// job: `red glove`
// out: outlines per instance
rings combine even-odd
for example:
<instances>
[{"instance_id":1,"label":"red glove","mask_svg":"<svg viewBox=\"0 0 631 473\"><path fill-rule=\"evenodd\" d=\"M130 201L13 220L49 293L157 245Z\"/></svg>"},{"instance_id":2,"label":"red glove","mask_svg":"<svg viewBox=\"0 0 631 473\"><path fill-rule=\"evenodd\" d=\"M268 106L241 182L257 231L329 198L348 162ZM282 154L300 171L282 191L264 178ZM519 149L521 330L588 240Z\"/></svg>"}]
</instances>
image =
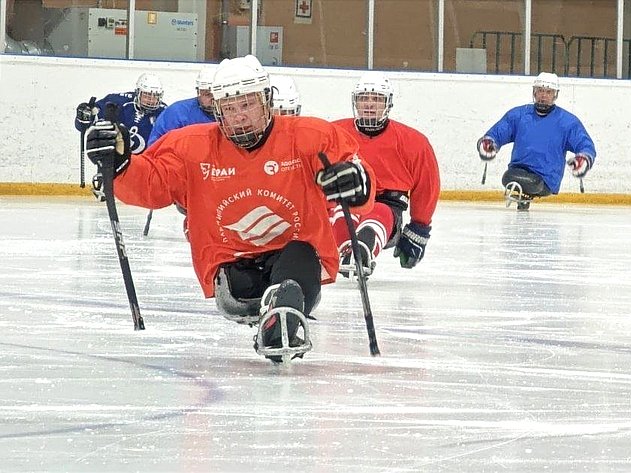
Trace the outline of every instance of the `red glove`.
<instances>
[{"instance_id":1,"label":"red glove","mask_svg":"<svg viewBox=\"0 0 631 473\"><path fill-rule=\"evenodd\" d=\"M497 146L493 139L487 136L486 136L479 139L477 143L477 147L479 154L480 158L484 161L489 161L495 158L497 154L498 150Z\"/></svg>"},{"instance_id":2,"label":"red glove","mask_svg":"<svg viewBox=\"0 0 631 473\"><path fill-rule=\"evenodd\" d=\"M575 177L580 178L584 177L591 168L592 164L592 158L586 155L582 154L576 154L575 156L567 160L567 164L570 168L572 173Z\"/></svg>"}]
</instances>

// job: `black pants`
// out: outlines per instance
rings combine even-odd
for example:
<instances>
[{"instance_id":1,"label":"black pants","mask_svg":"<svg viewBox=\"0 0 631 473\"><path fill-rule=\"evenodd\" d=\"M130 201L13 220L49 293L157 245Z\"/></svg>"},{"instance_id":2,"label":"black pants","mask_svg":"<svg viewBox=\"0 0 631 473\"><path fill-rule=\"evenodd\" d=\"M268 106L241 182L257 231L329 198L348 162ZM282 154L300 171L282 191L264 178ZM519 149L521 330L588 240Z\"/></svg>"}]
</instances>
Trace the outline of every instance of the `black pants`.
<instances>
[{"instance_id":1,"label":"black pants","mask_svg":"<svg viewBox=\"0 0 631 473\"><path fill-rule=\"evenodd\" d=\"M502 184L504 187L511 182L516 182L521 185L523 193L532 197L544 197L550 195L551 191L539 175L525 168L514 166L513 167L509 167L502 177Z\"/></svg>"},{"instance_id":2,"label":"black pants","mask_svg":"<svg viewBox=\"0 0 631 473\"><path fill-rule=\"evenodd\" d=\"M231 295L236 299L252 299L261 298L266 288L271 285L278 284L287 279L293 279L301 286L305 299L305 315L309 314L314 307L319 297L321 285L321 266L319 258L315 250L310 244L299 241L291 241L283 249L263 254L254 259L241 259L222 266L227 276Z\"/></svg>"}]
</instances>

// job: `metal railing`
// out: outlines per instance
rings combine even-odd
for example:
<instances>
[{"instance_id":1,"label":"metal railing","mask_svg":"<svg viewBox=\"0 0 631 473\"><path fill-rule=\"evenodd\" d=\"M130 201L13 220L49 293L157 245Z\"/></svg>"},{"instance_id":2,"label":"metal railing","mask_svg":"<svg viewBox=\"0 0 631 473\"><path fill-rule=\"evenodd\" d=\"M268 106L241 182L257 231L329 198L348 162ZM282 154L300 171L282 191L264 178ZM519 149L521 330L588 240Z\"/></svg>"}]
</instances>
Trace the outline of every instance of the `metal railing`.
<instances>
[{"instance_id":1,"label":"metal railing","mask_svg":"<svg viewBox=\"0 0 631 473\"><path fill-rule=\"evenodd\" d=\"M561 34L533 33L531 37L531 63L534 74L543 71L556 72L565 76L588 77L614 77L616 68L616 40L612 38L585 36L571 36L568 41ZM519 32L491 31L476 31L472 36L468 46L472 48L482 48L487 50L488 70L498 74L513 74L516 70L523 71L523 35ZM631 64L631 39L623 39L623 56L625 60L623 78L630 78Z\"/></svg>"}]
</instances>

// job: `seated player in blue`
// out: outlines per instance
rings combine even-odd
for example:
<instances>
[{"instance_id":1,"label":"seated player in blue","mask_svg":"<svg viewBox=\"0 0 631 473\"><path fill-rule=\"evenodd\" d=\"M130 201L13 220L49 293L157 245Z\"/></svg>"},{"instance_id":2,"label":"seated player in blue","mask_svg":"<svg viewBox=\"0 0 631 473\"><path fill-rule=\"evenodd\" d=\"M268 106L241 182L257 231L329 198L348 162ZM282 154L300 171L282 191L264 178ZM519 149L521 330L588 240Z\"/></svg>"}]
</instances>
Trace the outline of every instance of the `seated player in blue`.
<instances>
[{"instance_id":1,"label":"seated player in blue","mask_svg":"<svg viewBox=\"0 0 631 473\"><path fill-rule=\"evenodd\" d=\"M162 100L164 92L163 87L158 77L152 74L142 74L137 81L134 92L114 93L110 94L95 102L93 107L84 102L77 107L76 112L75 125L76 129L83 132L93 123L100 119L105 119L106 104L111 103L116 106L118 115L116 121L123 124L129 129L131 144L131 154L140 154L147 146L147 142L157 119L167 106Z\"/></svg>"},{"instance_id":2,"label":"seated player in blue","mask_svg":"<svg viewBox=\"0 0 631 473\"><path fill-rule=\"evenodd\" d=\"M513 142L512 154L508 167L502 178L507 206L516 201L518 210L528 210L532 197L543 197L553 194L558 194L566 163L575 177L582 179L594 164L596 153L594 143L581 122L576 116L555 104L560 88L557 74L543 72L538 75L533 84L533 103L516 107L510 110L478 140L477 147L481 160L488 161L494 159L502 145ZM575 154L566 161L566 155L568 151Z\"/></svg>"},{"instance_id":3,"label":"seated player in blue","mask_svg":"<svg viewBox=\"0 0 631 473\"><path fill-rule=\"evenodd\" d=\"M212 80L214 72L211 68L203 68L199 73L196 80L196 85L197 97L177 101L169 106L156 122L149 138L148 145L152 144L168 131L181 128L188 125L194 124L214 122L215 118L213 112L213 98L211 92Z\"/></svg>"}]
</instances>

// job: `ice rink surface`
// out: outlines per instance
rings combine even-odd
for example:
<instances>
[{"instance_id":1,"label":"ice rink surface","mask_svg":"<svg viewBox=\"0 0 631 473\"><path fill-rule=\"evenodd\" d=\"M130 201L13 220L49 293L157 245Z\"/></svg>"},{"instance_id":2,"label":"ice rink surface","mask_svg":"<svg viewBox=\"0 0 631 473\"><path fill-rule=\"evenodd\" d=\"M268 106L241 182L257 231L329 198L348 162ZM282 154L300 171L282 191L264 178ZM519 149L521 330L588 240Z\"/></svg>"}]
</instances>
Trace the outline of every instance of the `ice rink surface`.
<instances>
[{"instance_id":1,"label":"ice rink surface","mask_svg":"<svg viewBox=\"0 0 631 473\"><path fill-rule=\"evenodd\" d=\"M368 286L382 358L370 357L359 290L346 279L325 287L311 327L314 350L288 367L275 367L252 349L253 328L236 325L218 315L214 302L203 298L189 261L189 248L181 233L181 217L173 208L155 212L149 237L141 237L147 211L118 204L121 221L146 331L134 332L105 205L86 199L0 198L0 471L5 472L532 472L630 472L631 464L631 209L627 207L590 207L536 203L524 214L498 203L476 204L440 202L425 259L413 270L401 269L389 250L381 256Z\"/></svg>"}]
</instances>

